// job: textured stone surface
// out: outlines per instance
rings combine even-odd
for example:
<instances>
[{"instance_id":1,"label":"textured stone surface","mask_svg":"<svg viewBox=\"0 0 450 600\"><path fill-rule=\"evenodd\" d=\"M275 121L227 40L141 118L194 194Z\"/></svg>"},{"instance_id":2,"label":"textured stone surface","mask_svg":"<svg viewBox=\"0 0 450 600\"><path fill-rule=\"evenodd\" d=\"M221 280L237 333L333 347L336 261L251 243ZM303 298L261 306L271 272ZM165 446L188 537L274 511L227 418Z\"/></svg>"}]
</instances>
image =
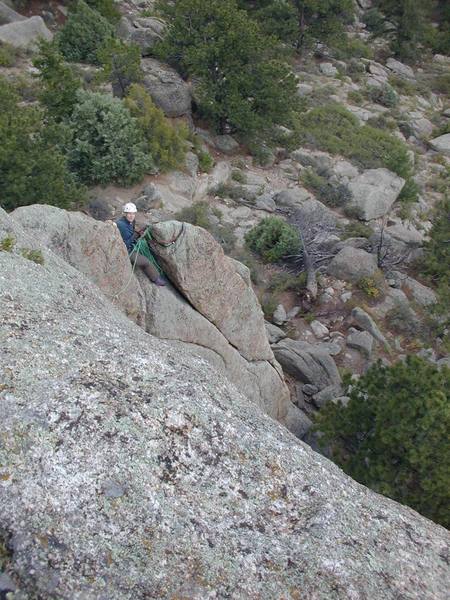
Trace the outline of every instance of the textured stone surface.
<instances>
[{"instance_id":1,"label":"textured stone surface","mask_svg":"<svg viewBox=\"0 0 450 600\"><path fill-rule=\"evenodd\" d=\"M27 19L15 11L9 6L3 2L0 1L0 25L11 23L18 21L23 21Z\"/></svg>"},{"instance_id":2,"label":"textured stone surface","mask_svg":"<svg viewBox=\"0 0 450 600\"><path fill-rule=\"evenodd\" d=\"M407 65L393 58L389 58L386 63L386 67L398 75L407 78L414 78L415 76L413 69Z\"/></svg>"},{"instance_id":3,"label":"textured stone surface","mask_svg":"<svg viewBox=\"0 0 450 600\"><path fill-rule=\"evenodd\" d=\"M54 36L46 26L41 16L34 16L27 19L13 22L0 26L0 42L5 42L17 48L29 48L33 49L37 48L38 39L41 37L47 40L51 40Z\"/></svg>"},{"instance_id":4,"label":"textured stone surface","mask_svg":"<svg viewBox=\"0 0 450 600\"><path fill-rule=\"evenodd\" d=\"M450 157L450 133L442 135L429 141L429 143L432 149L445 155Z\"/></svg>"},{"instance_id":5,"label":"textured stone surface","mask_svg":"<svg viewBox=\"0 0 450 600\"><path fill-rule=\"evenodd\" d=\"M132 276L130 260L117 227L113 224L97 221L79 212L73 212L46 205L34 205L17 208L12 214L14 221L20 223L31 236L84 274L99 287L110 300L128 316L138 323L143 324L145 317L145 305L142 292Z\"/></svg>"},{"instance_id":6,"label":"textured stone surface","mask_svg":"<svg viewBox=\"0 0 450 600\"><path fill-rule=\"evenodd\" d=\"M161 108L168 117L176 117L190 114L191 108L191 96L189 87L178 74L175 70L160 62L151 58L146 58L141 61L141 66L144 73L143 85L151 96L157 106Z\"/></svg>"},{"instance_id":7,"label":"textured stone surface","mask_svg":"<svg viewBox=\"0 0 450 600\"><path fill-rule=\"evenodd\" d=\"M198 311L216 326L229 341L247 360L269 360L273 358L265 331L263 314L258 301L247 279L241 276L232 260L225 256L221 247L208 232L201 228L186 223L175 243L168 247L164 247L157 244L154 247L160 259L162 266L176 286ZM174 239L181 231L182 224L176 221L168 221L154 226L152 230L161 241Z\"/></svg>"},{"instance_id":8,"label":"textured stone surface","mask_svg":"<svg viewBox=\"0 0 450 600\"><path fill-rule=\"evenodd\" d=\"M374 321L371 316L367 314L364 310L359 307L355 307L352 311L351 315L355 322L363 329L371 334L376 340L385 345L388 345L387 341Z\"/></svg>"},{"instance_id":9,"label":"textured stone surface","mask_svg":"<svg viewBox=\"0 0 450 600\"><path fill-rule=\"evenodd\" d=\"M275 356L286 372L290 374L303 383L313 385L319 391L333 384L340 385L341 379L335 363L332 357L326 352L306 342L287 338L272 346Z\"/></svg>"},{"instance_id":10,"label":"textured stone surface","mask_svg":"<svg viewBox=\"0 0 450 600\"><path fill-rule=\"evenodd\" d=\"M328 266L328 273L334 277L345 281L356 282L364 277L369 277L373 275L377 269L377 265L375 256L361 249L349 246L345 246L332 260Z\"/></svg>"},{"instance_id":11,"label":"textured stone surface","mask_svg":"<svg viewBox=\"0 0 450 600\"><path fill-rule=\"evenodd\" d=\"M138 598L303 598L307 600L369 599L374 600L445 600L448 590L448 532L412 511L357 484L242 397L209 365L148 335L111 306L86 278L46 249L43 267L15 253L0 252L0 316L2 324L2 347L0 405L1 468L0 485L0 538L12 551L5 567L22 600L41 597L50 600L134 600ZM13 231L20 246L37 247L0 211L0 239Z\"/></svg>"},{"instance_id":12,"label":"textured stone surface","mask_svg":"<svg viewBox=\"0 0 450 600\"><path fill-rule=\"evenodd\" d=\"M369 332L365 331L361 331L353 330L347 338L347 345L352 348L356 349L369 359L372 352L374 338Z\"/></svg>"},{"instance_id":13,"label":"textured stone surface","mask_svg":"<svg viewBox=\"0 0 450 600\"><path fill-rule=\"evenodd\" d=\"M275 363L270 347L265 358L253 356L251 361L246 360L219 330L171 287L161 288L150 283L140 269L136 270L137 279L133 276L130 262L116 225L97 222L85 215L45 205L34 205L17 209L12 214L15 221L19 223L37 240L87 276L122 310L151 333L206 359L223 373L250 399L258 404L269 414L282 421L289 405L289 393L284 383L280 366ZM226 259L230 265L251 290L248 268L237 261ZM219 308L223 291L217 285L215 301ZM250 346L257 336L254 328L247 331ZM268 348L264 323L259 334ZM256 301L253 306L257 314L257 322L261 311ZM241 335L246 336L246 324L240 323ZM212 281L218 275L210 272ZM202 281L202 287L207 286L208 281ZM238 319L239 315L235 313L233 318Z\"/></svg>"},{"instance_id":14,"label":"textured stone surface","mask_svg":"<svg viewBox=\"0 0 450 600\"><path fill-rule=\"evenodd\" d=\"M405 180L385 168L367 170L351 180L348 186L353 197L351 201L351 206L355 207L358 211L360 218L367 221L381 217L389 212L393 204L398 197L405 183Z\"/></svg>"},{"instance_id":15,"label":"textured stone surface","mask_svg":"<svg viewBox=\"0 0 450 600\"><path fill-rule=\"evenodd\" d=\"M403 279L403 287L406 291L410 293L414 301L415 301L422 306L428 306L437 302L437 298L435 293L433 290L414 279L408 276Z\"/></svg>"},{"instance_id":16,"label":"textured stone surface","mask_svg":"<svg viewBox=\"0 0 450 600\"><path fill-rule=\"evenodd\" d=\"M120 38L128 42L136 45L140 48L142 56L146 56L150 54L152 49L157 43L163 39L165 28L165 23L159 19L153 17L130 19L126 17L122 17L117 28L117 33Z\"/></svg>"}]
</instances>

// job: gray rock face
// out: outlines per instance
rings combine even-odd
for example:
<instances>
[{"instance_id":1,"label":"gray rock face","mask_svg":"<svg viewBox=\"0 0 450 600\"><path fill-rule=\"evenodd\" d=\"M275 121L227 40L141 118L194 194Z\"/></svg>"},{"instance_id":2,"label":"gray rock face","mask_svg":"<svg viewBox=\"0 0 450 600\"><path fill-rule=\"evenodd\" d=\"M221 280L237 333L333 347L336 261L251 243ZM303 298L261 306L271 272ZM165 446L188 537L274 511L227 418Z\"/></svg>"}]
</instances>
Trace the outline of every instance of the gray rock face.
<instances>
[{"instance_id":1,"label":"gray rock face","mask_svg":"<svg viewBox=\"0 0 450 600\"><path fill-rule=\"evenodd\" d=\"M296 208L302 205L302 203L311 198L311 194L306 190L302 188L297 187L293 189L287 189L277 193L274 198L276 205L292 208Z\"/></svg>"},{"instance_id":2,"label":"gray rock face","mask_svg":"<svg viewBox=\"0 0 450 600\"><path fill-rule=\"evenodd\" d=\"M341 379L335 363L332 357L326 352L308 343L287 338L272 346L275 356L285 371L303 383L312 385L317 387L318 391L322 390L332 384L340 385Z\"/></svg>"},{"instance_id":3,"label":"gray rock face","mask_svg":"<svg viewBox=\"0 0 450 600\"><path fill-rule=\"evenodd\" d=\"M386 67L398 75L402 77L413 79L415 76L413 69L403 63L392 58L389 58L386 63Z\"/></svg>"},{"instance_id":4,"label":"gray rock face","mask_svg":"<svg viewBox=\"0 0 450 600\"><path fill-rule=\"evenodd\" d=\"M372 351L373 346L374 338L369 332L365 331L361 331L353 330L347 338L347 345L352 348L354 348L363 354L366 358L370 358Z\"/></svg>"},{"instance_id":5,"label":"gray rock face","mask_svg":"<svg viewBox=\"0 0 450 600\"><path fill-rule=\"evenodd\" d=\"M29 235L88 277L93 283L97 285L110 300L131 319L140 324L144 323L146 310L142 293L132 280L130 260L117 227L113 224L97 221L79 212L71 212L48 205L34 205L17 208L12 214L13 219L23 227Z\"/></svg>"},{"instance_id":6,"label":"gray rock face","mask_svg":"<svg viewBox=\"0 0 450 600\"><path fill-rule=\"evenodd\" d=\"M368 332L378 341L383 344L387 346L388 344L386 339L383 335L374 321L364 310L356 306L352 311L351 315L355 322L363 329Z\"/></svg>"},{"instance_id":7,"label":"gray rock face","mask_svg":"<svg viewBox=\"0 0 450 600\"><path fill-rule=\"evenodd\" d=\"M11 23L18 21L23 21L27 19L15 11L6 4L0 1L0 25Z\"/></svg>"},{"instance_id":8,"label":"gray rock face","mask_svg":"<svg viewBox=\"0 0 450 600\"><path fill-rule=\"evenodd\" d=\"M288 409L288 411L285 419L287 428L297 437L300 439L303 439L312 427L313 423L309 417L301 410L295 405L291 403Z\"/></svg>"},{"instance_id":9,"label":"gray rock face","mask_svg":"<svg viewBox=\"0 0 450 600\"><path fill-rule=\"evenodd\" d=\"M229 378L249 399L257 403L272 417L283 420L289 401L289 393L284 383L280 367L275 361L267 339L261 310L252 290L246 266L224 256L220 246L213 240L208 252L219 249L227 266L215 263L218 273L211 267L202 283L192 275L189 282L200 313L175 290L155 286L137 269L138 282L133 275L127 252L115 225L95 221L84 214L71 212L45 205L34 205L16 209L13 214L14 221L19 223L37 240L87 276L123 311L151 333L206 359ZM220 313L220 297L228 303L223 313L222 331L201 312L205 293L217 294L209 309ZM217 277L226 276L238 280L229 292L235 303L230 306L230 298L225 299ZM195 270L196 263L193 255L186 268ZM208 283L216 287L207 293ZM236 307L243 300L242 313ZM178 271L183 270L181 258ZM240 313L244 321L238 324ZM246 332L246 323L251 326ZM200 286L197 294L195 285ZM193 251L190 245L187 252ZM198 230L208 236L204 230ZM214 313L205 311L210 316Z\"/></svg>"},{"instance_id":10,"label":"gray rock face","mask_svg":"<svg viewBox=\"0 0 450 600\"><path fill-rule=\"evenodd\" d=\"M414 279L408 276L403 279L403 288L408 292L409 292L415 301L422 306L428 306L433 304L437 302L437 298L435 293L433 290Z\"/></svg>"},{"instance_id":11,"label":"gray rock face","mask_svg":"<svg viewBox=\"0 0 450 600\"><path fill-rule=\"evenodd\" d=\"M319 600L346 598L444 600L448 592L447 531L408 509L358 485L322 456L315 453L245 399L209 364L150 336L114 308L87 279L45 248L43 267L14 252L0 252L0 316L2 324L2 347L0 405L1 468L0 489L0 537L11 549L6 571L24 598L42 597L51 600L129 600L145 596L159 598L281 598L300 590L305 598ZM0 239L13 232L19 249L37 244L0 210Z\"/></svg>"},{"instance_id":12,"label":"gray rock face","mask_svg":"<svg viewBox=\"0 0 450 600\"><path fill-rule=\"evenodd\" d=\"M5 42L17 48L29 48L33 49L37 48L37 43L40 37L50 41L54 36L46 26L41 16L34 16L27 19L11 22L0 26L0 42Z\"/></svg>"},{"instance_id":13,"label":"gray rock face","mask_svg":"<svg viewBox=\"0 0 450 600\"><path fill-rule=\"evenodd\" d=\"M378 268L375 256L361 249L349 246L345 246L331 261L328 267L328 273L332 276L345 281L356 282L363 278L372 276Z\"/></svg>"},{"instance_id":14,"label":"gray rock face","mask_svg":"<svg viewBox=\"0 0 450 600\"><path fill-rule=\"evenodd\" d=\"M190 114L191 108L191 96L189 87L178 74L175 70L152 58L146 58L141 61L141 66L144 72L144 77L143 84L154 101L157 106L163 110L167 117L177 117Z\"/></svg>"},{"instance_id":15,"label":"gray rock face","mask_svg":"<svg viewBox=\"0 0 450 600\"><path fill-rule=\"evenodd\" d=\"M155 244L154 248L165 271L176 286L198 311L216 326L236 349L248 360L271 360L273 356L265 333L263 313L247 278L243 278L236 268L234 261L225 256L221 247L208 232L201 228L185 223L183 228L181 222L169 221L153 226L152 231L159 241L166 241L177 239L175 243L167 247Z\"/></svg>"},{"instance_id":16,"label":"gray rock face","mask_svg":"<svg viewBox=\"0 0 450 600\"><path fill-rule=\"evenodd\" d=\"M450 156L450 133L442 135L429 141L429 143L432 149L438 152L440 152L447 156Z\"/></svg>"},{"instance_id":17,"label":"gray rock face","mask_svg":"<svg viewBox=\"0 0 450 600\"><path fill-rule=\"evenodd\" d=\"M239 146L238 142L230 135L218 135L213 138L214 144L219 151L228 154L233 154L238 150Z\"/></svg>"},{"instance_id":18,"label":"gray rock face","mask_svg":"<svg viewBox=\"0 0 450 600\"><path fill-rule=\"evenodd\" d=\"M350 204L356 208L361 219L367 221L381 217L389 212L393 204L398 197L405 183L404 179L384 168L367 170L350 181L348 187L353 197Z\"/></svg>"},{"instance_id":19,"label":"gray rock face","mask_svg":"<svg viewBox=\"0 0 450 600\"><path fill-rule=\"evenodd\" d=\"M130 43L137 45L141 50L142 56L148 56L155 45L163 39L166 26L164 22L157 18L152 17L131 19L122 16L117 29L117 33L120 38Z\"/></svg>"}]
</instances>

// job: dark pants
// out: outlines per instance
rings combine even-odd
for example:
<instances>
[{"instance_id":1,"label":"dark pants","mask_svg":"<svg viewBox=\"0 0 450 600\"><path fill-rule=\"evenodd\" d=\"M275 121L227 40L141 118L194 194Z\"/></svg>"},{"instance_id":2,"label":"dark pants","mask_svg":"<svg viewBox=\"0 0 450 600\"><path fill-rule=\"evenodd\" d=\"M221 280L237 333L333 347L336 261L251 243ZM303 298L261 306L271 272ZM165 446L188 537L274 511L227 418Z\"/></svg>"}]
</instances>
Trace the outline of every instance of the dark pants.
<instances>
[{"instance_id":1,"label":"dark pants","mask_svg":"<svg viewBox=\"0 0 450 600\"><path fill-rule=\"evenodd\" d=\"M144 271L149 279L154 282L158 279L159 273L156 267L144 256L134 251L130 255L130 259L133 265L135 264L137 267L141 267Z\"/></svg>"}]
</instances>

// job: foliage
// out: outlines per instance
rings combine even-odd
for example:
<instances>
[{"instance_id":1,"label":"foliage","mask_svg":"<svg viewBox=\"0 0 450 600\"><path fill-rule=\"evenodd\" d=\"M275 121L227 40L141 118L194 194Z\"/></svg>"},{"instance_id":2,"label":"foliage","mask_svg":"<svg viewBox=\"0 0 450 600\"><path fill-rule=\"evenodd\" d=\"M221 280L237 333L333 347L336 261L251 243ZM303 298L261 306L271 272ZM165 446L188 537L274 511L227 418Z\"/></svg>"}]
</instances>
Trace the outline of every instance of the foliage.
<instances>
[{"instance_id":1,"label":"foliage","mask_svg":"<svg viewBox=\"0 0 450 600\"><path fill-rule=\"evenodd\" d=\"M0 78L0 147L0 196L4 210L11 210L19 206L39 203L67 207L76 200L82 200L85 191L76 184L73 175L69 172L66 159L59 149L59 145L64 137L63 132L58 126L45 126L42 112L35 107L21 106L19 97L10 84Z\"/></svg>"},{"instance_id":2,"label":"foliage","mask_svg":"<svg viewBox=\"0 0 450 600\"><path fill-rule=\"evenodd\" d=\"M279 294L289 290L297 293L301 293L305 289L306 281L306 274L307 273L303 272L298 275L294 275L290 273L286 272L281 272L274 275L271 279L268 289L273 292Z\"/></svg>"},{"instance_id":3,"label":"foliage","mask_svg":"<svg viewBox=\"0 0 450 600\"><path fill-rule=\"evenodd\" d=\"M277 36L280 40L293 46L299 51L305 47L310 47L316 42L328 43L338 40L338 45L344 47L342 40L344 36L343 31L343 25L351 19L354 9L352 2L348 0L323 0L319 2L312 0L240 0L239 5L248 10L252 16L260 22L266 34Z\"/></svg>"},{"instance_id":4,"label":"foliage","mask_svg":"<svg viewBox=\"0 0 450 600\"><path fill-rule=\"evenodd\" d=\"M326 106L314 108L308 112L298 116L295 125L295 130L291 143L295 148L303 144L335 154L340 154L351 159L364 168L372 168L385 167L407 180L413 175L407 146L400 140L386 132L367 125L360 126L357 118L343 107L337 104L330 104Z\"/></svg>"},{"instance_id":5,"label":"foliage","mask_svg":"<svg viewBox=\"0 0 450 600\"><path fill-rule=\"evenodd\" d=\"M352 382L349 393L350 399L347 405L328 403L318 415L315 427L323 433L322 442L330 445L332 457L348 474L363 484L417 510L426 516L446 526L450 527L450 481L448 467L450 459L450 447L448 443L448 433L450 425L450 369L444 367L440 369L417 357L412 356L387 368L379 363L372 366L358 381Z\"/></svg>"},{"instance_id":6,"label":"foliage","mask_svg":"<svg viewBox=\"0 0 450 600\"><path fill-rule=\"evenodd\" d=\"M341 239L345 240L354 237L362 237L369 238L373 233L371 227L364 223L356 221L357 222L351 222L346 225L342 227Z\"/></svg>"},{"instance_id":7,"label":"foliage","mask_svg":"<svg viewBox=\"0 0 450 600\"><path fill-rule=\"evenodd\" d=\"M210 153L209 153L198 135L191 133L189 138L193 146L193 152L197 155L199 162L199 171L207 173L211 171L214 166L214 160Z\"/></svg>"},{"instance_id":8,"label":"foliage","mask_svg":"<svg viewBox=\"0 0 450 600\"><path fill-rule=\"evenodd\" d=\"M71 167L84 182L92 184L100 183L104 184L114 181L127 185L137 182L148 172L152 165L148 152L148 146L141 133L137 119L133 118L121 100L103 94L84 91L79 91L77 95L77 103L69 122L72 132L72 138L68 146L68 155Z\"/></svg>"},{"instance_id":9,"label":"foliage","mask_svg":"<svg viewBox=\"0 0 450 600\"><path fill-rule=\"evenodd\" d=\"M154 51L173 64L183 73L196 81L195 95L199 112L213 124L217 131L224 133L227 129L245 133L263 132L269 130L273 124L284 122L290 113L296 93L296 80L288 65L278 59L278 49L274 39L264 36L258 24L249 18L246 12L237 8L236 0L180 0L174 3L161 2L160 9L169 23L168 33L165 39Z\"/></svg>"},{"instance_id":10,"label":"foliage","mask_svg":"<svg viewBox=\"0 0 450 600\"><path fill-rule=\"evenodd\" d=\"M261 255L265 262L275 262L288 255L299 252L301 246L299 236L296 228L288 224L282 219L278 217L267 217L249 231L245 236L245 241L249 248Z\"/></svg>"},{"instance_id":11,"label":"foliage","mask_svg":"<svg viewBox=\"0 0 450 600\"><path fill-rule=\"evenodd\" d=\"M69 66L65 64L62 56L59 52L55 44L41 39L39 46L39 53L34 60L33 64L39 71L37 76L40 81L39 101L46 107L48 114L58 122L70 117L74 108L76 101L76 93L80 86L80 82Z\"/></svg>"},{"instance_id":12,"label":"foliage","mask_svg":"<svg viewBox=\"0 0 450 600\"><path fill-rule=\"evenodd\" d=\"M3 238L0 242L0 251L12 252L10 251L12 251L14 247L16 242L15 238L11 235L8 234L8 235Z\"/></svg>"},{"instance_id":13,"label":"foliage","mask_svg":"<svg viewBox=\"0 0 450 600\"><path fill-rule=\"evenodd\" d=\"M368 14L366 18L366 24L375 36L383 35L390 38L392 51L403 60L416 61L420 56L420 45L426 41L428 31L430 27L431 18L430 11L432 3L413 0L375 0L374 7Z\"/></svg>"},{"instance_id":14,"label":"foliage","mask_svg":"<svg viewBox=\"0 0 450 600\"><path fill-rule=\"evenodd\" d=\"M369 98L372 102L380 104L388 108L396 107L398 103L398 97L394 89L388 84L385 84L379 87L377 86L369 86L367 89L367 94Z\"/></svg>"},{"instance_id":15,"label":"foliage","mask_svg":"<svg viewBox=\"0 0 450 600\"><path fill-rule=\"evenodd\" d=\"M114 25L119 21L121 17L121 13L118 9L114 0L85 0L88 5L94 10L95 10L111 23Z\"/></svg>"},{"instance_id":16,"label":"foliage","mask_svg":"<svg viewBox=\"0 0 450 600\"><path fill-rule=\"evenodd\" d=\"M346 205L351 200L352 195L348 187L344 184L340 183L334 184L330 182L324 177L318 174L311 169L306 169L302 174L302 180L306 188L312 191L317 195L318 199L327 205L333 207L340 207Z\"/></svg>"},{"instance_id":17,"label":"foliage","mask_svg":"<svg viewBox=\"0 0 450 600\"><path fill-rule=\"evenodd\" d=\"M5 42L0 42L0 67L11 67L15 66L18 57L21 51L13 46Z\"/></svg>"},{"instance_id":18,"label":"foliage","mask_svg":"<svg viewBox=\"0 0 450 600\"><path fill-rule=\"evenodd\" d=\"M131 84L141 82L143 78L143 73L141 67L141 55L139 47L133 44L128 44L116 38L109 38L97 53L97 58L103 69L99 80L111 81L114 94L122 98L127 92Z\"/></svg>"},{"instance_id":19,"label":"foliage","mask_svg":"<svg viewBox=\"0 0 450 600\"><path fill-rule=\"evenodd\" d=\"M418 265L419 270L421 275L433 285L437 288L441 303L435 308L439 311L444 313L448 311L448 299L450 296L450 194L447 193L444 199L437 205L433 219L433 225L428 238L424 245L424 254Z\"/></svg>"},{"instance_id":20,"label":"foliage","mask_svg":"<svg viewBox=\"0 0 450 600\"><path fill-rule=\"evenodd\" d=\"M188 135L187 128L180 126L174 127L164 115L163 111L156 106L150 96L142 86L133 83L124 102L132 115L137 121L137 126L144 138L147 151L153 162L159 169L163 171L179 167L184 161L187 147L186 142Z\"/></svg>"},{"instance_id":21,"label":"foliage","mask_svg":"<svg viewBox=\"0 0 450 600\"><path fill-rule=\"evenodd\" d=\"M36 263L36 264L43 265L44 263L44 258L41 250L34 250L26 248L23 248L21 251L22 256L28 260L29 260Z\"/></svg>"},{"instance_id":22,"label":"foliage","mask_svg":"<svg viewBox=\"0 0 450 600\"><path fill-rule=\"evenodd\" d=\"M358 289L362 291L369 299L380 299L384 292L384 279L383 275L381 271L375 273L373 277L364 277L360 279L357 283Z\"/></svg>"},{"instance_id":23,"label":"foliage","mask_svg":"<svg viewBox=\"0 0 450 600\"><path fill-rule=\"evenodd\" d=\"M69 15L64 26L56 36L57 42L61 52L67 61L78 62L87 62L95 64L99 62L97 55L98 50L105 45L109 39L114 36L114 30L111 24L99 13L91 8L82 0L78 0L74 8L70 10Z\"/></svg>"}]
</instances>

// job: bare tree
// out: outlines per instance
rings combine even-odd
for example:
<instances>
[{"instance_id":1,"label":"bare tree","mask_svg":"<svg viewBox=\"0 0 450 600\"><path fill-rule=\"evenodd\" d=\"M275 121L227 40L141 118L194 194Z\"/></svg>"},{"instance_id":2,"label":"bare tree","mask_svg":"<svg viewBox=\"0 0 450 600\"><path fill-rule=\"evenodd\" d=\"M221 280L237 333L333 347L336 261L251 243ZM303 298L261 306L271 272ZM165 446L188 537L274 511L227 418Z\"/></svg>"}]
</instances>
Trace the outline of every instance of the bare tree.
<instances>
[{"instance_id":1,"label":"bare tree","mask_svg":"<svg viewBox=\"0 0 450 600\"><path fill-rule=\"evenodd\" d=\"M379 268L387 272L391 271L397 268L401 265L408 262L409 259L413 250L413 247L404 247L404 245L397 242L385 231L387 221L383 220L380 231L372 237L372 244L369 250L377 256L377 263Z\"/></svg>"},{"instance_id":2,"label":"bare tree","mask_svg":"<svg viewBox=\"0 0 450 600\"><path fill-rule=\"evenodd\" d=\"M333 258L337 251L333 249L334 244L327 243L331 235L339 232L335 218L328 212L318 209L316 205L306 207L306 202L304 207L296 209L289 215L289 221L297 228L302 244L302 250L298 255L294 255L290 257L295 263L297 268L305 272L307 277L306 288L312 301L316 300L318 292L317 277L317 272L325 263Z\"/></svg>"}]
</instances>

